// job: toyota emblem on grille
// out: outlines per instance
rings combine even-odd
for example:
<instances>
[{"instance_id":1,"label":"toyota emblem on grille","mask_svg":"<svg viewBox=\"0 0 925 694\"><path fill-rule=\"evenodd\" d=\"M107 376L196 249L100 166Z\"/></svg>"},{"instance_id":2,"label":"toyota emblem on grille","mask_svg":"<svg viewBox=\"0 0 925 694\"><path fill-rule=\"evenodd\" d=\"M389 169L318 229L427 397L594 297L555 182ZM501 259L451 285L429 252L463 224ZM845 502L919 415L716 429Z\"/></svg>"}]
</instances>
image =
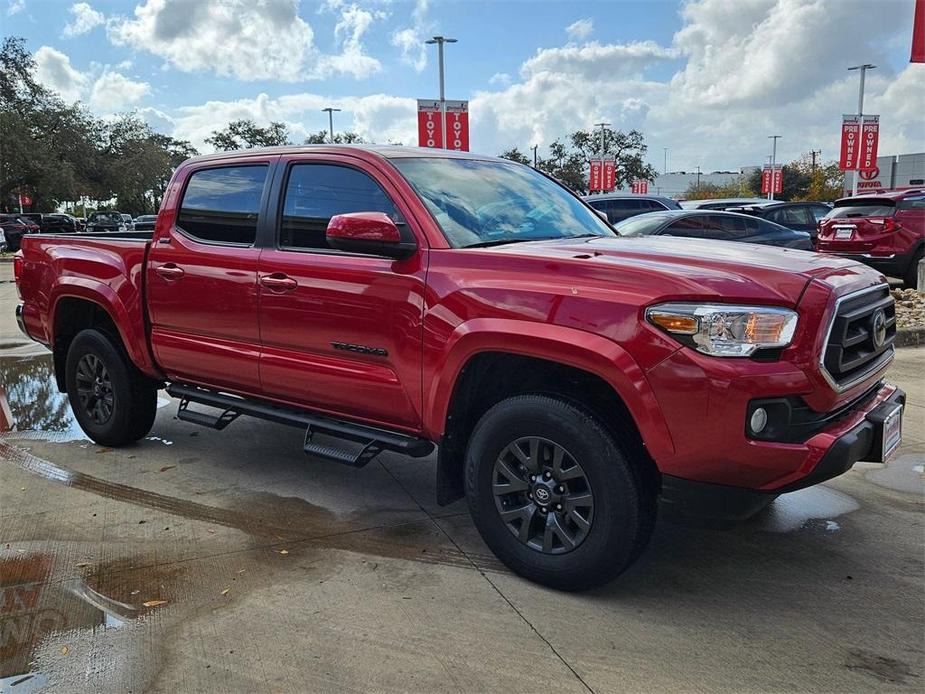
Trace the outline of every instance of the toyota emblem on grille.
<instances>
[{"instance_id":1,"label":"toyota emblem on grille","mask_svg":"<svg viewBox=\"0 0 925 694\"><path fill-rule=\"evenodd\" d=\"M871 333L873 345L876 349L880 349L883 345L886 339L886 318L883 310L878 310L873 316Z\"/></svg>"}]
</instances>

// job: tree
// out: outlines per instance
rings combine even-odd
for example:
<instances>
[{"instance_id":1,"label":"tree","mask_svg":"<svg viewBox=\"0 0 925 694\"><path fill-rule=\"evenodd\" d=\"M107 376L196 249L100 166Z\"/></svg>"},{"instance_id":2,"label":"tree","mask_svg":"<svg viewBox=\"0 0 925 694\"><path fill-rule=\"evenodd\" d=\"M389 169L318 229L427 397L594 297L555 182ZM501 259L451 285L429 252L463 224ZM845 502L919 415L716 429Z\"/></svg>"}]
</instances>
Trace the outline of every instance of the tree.
<instances>
[{"instance_id":1,"label":"tree","mask_svg":"<svg viewBox=\"0 0 925 694\"><path fill-rule=\"evenodd\" d=\"M530 159L516 147L513 147L501 153L499 157L520 163L529 165L532 163Z\"/></svg>"},{"instance_id":2,"label":"tree","mask_svg":"<svg viewBox=\"0 0 925 694\"><path fill-rule=\"evenodd\" d=\"M783 192L775 195L775 199L790 201L811 200L832 201L842 195L844 175L839 169L836 162L816 166L814 171L810 155L806 154L801 158L783 166ZM761 187L761 171L756 171L749 178L749 186L759 192Z\"/></svg>"},{"instance_id":3,"label":"tree","mask_svg":"<svg viewBox=\"0 0 925 694\"><path fill-rule=\"evenodd\" d=\"M280 122L271 122L268 127L260 127L251 119L242 119L230 122L223 130L213 131L210 137L204 141L219 150L226 151L291 144L289 131L286 125Z\"/></svg>"},{"instance_id":4,"label":"tree","mask_svg":"<svg viewBox=\"0 0 925 694\"><path fill-rule=\"evenodd\" d=\"M334 134L334 144L361 144L366 141L355 132L347 131L346 132ZM312 133L305 139L304 144L330 144L330 138L329 131L321 130L316 133Z\"/></svg>"},{"instance_id":5,"label":"tree","mask_svg":"<svg viewBox=\"0 0 925 694\"><path fill-rule=\"evenodd\" d=\"M548 148L548 156L537 160L537 168L543 171L578 193L587 193L590 160L601 156L601 132L582 131L573 132L565 142L557 138ZM604 156L616 158L616 188L627 187L635 179L652 180L658 175L655 169L642 160L647 150L642 133L636 130L626 132L605 128L603 139ZM501 154L502 157L529 164L529 159L515 147Z\"/></svg>"}]
</instances>

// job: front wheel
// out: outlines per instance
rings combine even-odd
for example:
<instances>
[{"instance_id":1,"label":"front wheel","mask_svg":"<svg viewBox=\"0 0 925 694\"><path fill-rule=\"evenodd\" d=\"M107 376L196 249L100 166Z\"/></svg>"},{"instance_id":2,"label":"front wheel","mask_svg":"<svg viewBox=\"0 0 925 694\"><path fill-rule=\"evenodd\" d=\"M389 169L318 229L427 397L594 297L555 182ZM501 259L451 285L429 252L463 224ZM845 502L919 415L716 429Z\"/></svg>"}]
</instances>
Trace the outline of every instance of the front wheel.
<instances>
[{"instance_id":1,"label":"front wheel","mask_svg":"<svg viewBox=\"0 0 925 694\"><path fill-rule=\"evenodd\" d=\"M154 384L137 371L125 355L120 345L104 332L94 329L85 329L75 336L68 349L65 376L69 402L79 425L92 440L102 445L116 447L137 441L149 432L156 416L157 392Z\"/></svg>"},{"instance_id":2,"label":"front wheel","mask_svg":"<svg viewBox=\"0 0 925 694\"><path fill-rule=\"evenodd\" d=\"M608 582L631 565L646 546L654 524L656 509L656 489L642 467L647 461L631 459L628 450L599 420L569 402L544 395L523 395L504 400L485 413L476 426L469 443L466 465L467 500L475 525L490 548L510 569L531 580L563 590L580 590Z\"/></svg>"},{"instance_id":3,"label":"front wheel","mask_svg":"<svg viewBox=\"0 0 925 694\"><path fill-rule=\"evenodd\" d=\"M910 263L904 278L904 288L917 289L918 287L918 268L919 264L923 259L923 255L925 255L925 251L919 250L913 257L912 261Z\"/></svg>"}]
</instances>

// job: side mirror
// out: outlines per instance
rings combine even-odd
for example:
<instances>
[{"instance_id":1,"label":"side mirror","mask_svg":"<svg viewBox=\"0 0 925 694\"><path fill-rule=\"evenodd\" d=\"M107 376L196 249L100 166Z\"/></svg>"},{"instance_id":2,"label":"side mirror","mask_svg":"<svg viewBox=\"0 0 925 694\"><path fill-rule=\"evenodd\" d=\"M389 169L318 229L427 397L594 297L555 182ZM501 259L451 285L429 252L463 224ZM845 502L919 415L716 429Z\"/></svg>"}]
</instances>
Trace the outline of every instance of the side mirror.
<instances>
[{"instance_id":1,"label":"side mirror","mask_svg":"<svg viewBox=\"0 0 925 694\"><path fill-rule=\"evenodd\" d=\"M409 258L417 249L417 244L407 233L403 235L400 229L384 212L358 212L336 215L331 218L326 229L326 240L331 247L341 250L372 255L379 255L397 259Z\"/></svg>"},{"instance_id":2,"label":"side mirror","mask_svg":"<svg viewBox=\"0 0 925 694\"><path fill-rule=\"evenodd\" d=\"M604 221L610 224L607 214L604 211L593 208L592 208L597 215Z\"/></svg>"}]
</instances>

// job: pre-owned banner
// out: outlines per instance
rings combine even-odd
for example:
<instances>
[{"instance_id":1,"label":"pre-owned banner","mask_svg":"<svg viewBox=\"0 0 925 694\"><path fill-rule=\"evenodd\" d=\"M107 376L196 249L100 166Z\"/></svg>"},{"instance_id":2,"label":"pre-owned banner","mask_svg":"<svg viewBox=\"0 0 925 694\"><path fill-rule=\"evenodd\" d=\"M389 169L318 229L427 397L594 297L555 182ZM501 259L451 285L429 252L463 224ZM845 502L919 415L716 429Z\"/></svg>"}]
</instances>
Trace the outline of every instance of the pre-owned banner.
<instances>
[{"instance_id":1,"label":"pre-owned banner","mask_svg":"<svg viewBox=\"0 0 925 694\"><path fill-rule=\"evenodd\" d=\"M856 115L843 115L841 135L841 146L839 164L840 170L854 170L856 167L859 145L860 135L860 118Z\"/></svg>"},{"instance_id":2,"label":"pre-owned banner","mask_svg":"<svg viewBox=\"0 0 925 694\"><path fill-rule=\"evenodd\" d=\"M781 166L776 166L772 169L770 165L765 165L762 171L761 182L761 194L776 193L782 193L783 187L783 172Z\"/></svg>"},{"instance_id":3,"label":"pre-owned banner","mask_svg":"<svg viewBox=\"0 0 925 694\"><path fill-rule=\"evenodd\" d=\"M609 192L614 190L616 181L616 164L614 159L606 159L603 161L602 186L602 190L605 192Z\"/></svg>"},{"instance_id":4,"label":"pre-owned banner","mask_svg":"<svg viewBox=\"0 0 925 694\"><path fill-rule=\"evenodd\" d=\"M860 157L858 166L858 170L865 171L873 170L876 166L879 137L879 115L864 115L862 120L861 135Z\"/></svg>"},{"instance_id":5,"label":"pre-owned banner","mask_svg":"<svg viewBox=\"0 0 925 694\"><path fill-rule=\"evenodd\" d=\"M590 161L589 180L589 192L596 192L602 190L602 161L598 159L593 159Z\"/></svg>"},{"instance_id":6,"label":"pre-owned banner","mask_svg":"<svg viewBox=\"0 0 925 694\"><path fill-rule=\"evenodd\" d=\"M635 194L648 194L648 181L642 180L637 179L632 182L631 187L631 192Z\"/></svg>"}]
</instances>

